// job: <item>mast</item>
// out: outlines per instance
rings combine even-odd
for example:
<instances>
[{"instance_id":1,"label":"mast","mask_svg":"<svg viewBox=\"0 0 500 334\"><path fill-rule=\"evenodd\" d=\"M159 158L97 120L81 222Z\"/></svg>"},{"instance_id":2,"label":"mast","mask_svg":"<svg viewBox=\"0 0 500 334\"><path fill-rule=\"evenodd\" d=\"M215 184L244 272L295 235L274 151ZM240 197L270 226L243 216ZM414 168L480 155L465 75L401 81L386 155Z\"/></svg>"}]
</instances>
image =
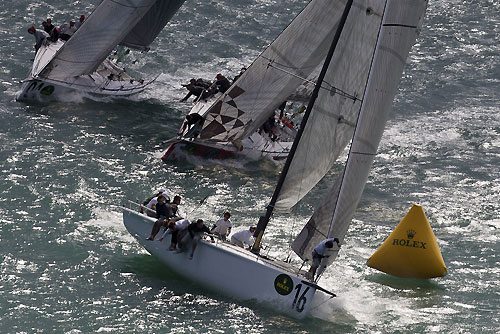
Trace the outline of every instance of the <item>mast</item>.
<instances>
[{"instance_id":1,"label":"mast","mask_svg":"<svg viewBox=\"0 0 500 334\"><path fill-rule=\"evenodd\" d=\"M312 94L307 108L302 120L300 128L295 138L276 187L270 202L266 210L265 216L261 216L258 223L257 228L254 234L256 240L252 247L252 252L258 253L260 250L260 244L264 233L274 209L275 204L277 200L289 169L304 129L317 97L328 68L339 40L353 2L353 0L348 0L345 7L333 40Z\"/></svg>"},{"instance_id":2,"label":"mast","mask_svg":"<svg viewBox=\"0 0 500 334\"><path fill-rule=\"evenodd\" d=\"M420 29L427 4L427 0L388 0L383 13L380 31L378 35L377 44L361 108L344 171L341 176L339 188L333 186L332 191L337 193L328 195L325 204L334 208L328 233L328 237L339 237L341 244L351 222L361 197L386 124L409 51L414 43ZM316 281L321 276L327 265L332 263L336 257L338 249L327 258L324 258L318 270Z\"/></svg>"}]
</instances>

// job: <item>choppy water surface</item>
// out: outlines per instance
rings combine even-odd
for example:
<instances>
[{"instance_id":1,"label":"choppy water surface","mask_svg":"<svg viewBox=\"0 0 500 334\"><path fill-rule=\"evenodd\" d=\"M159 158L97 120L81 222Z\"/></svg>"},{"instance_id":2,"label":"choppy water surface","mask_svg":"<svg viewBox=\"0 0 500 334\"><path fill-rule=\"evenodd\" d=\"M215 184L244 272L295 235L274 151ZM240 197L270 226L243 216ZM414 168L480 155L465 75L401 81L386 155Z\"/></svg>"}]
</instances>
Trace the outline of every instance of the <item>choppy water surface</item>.
<instances>
[{"instance_id":1,"label":"choppy water surface","mask_svg":"<svg viewBox=\"0 0 500 334\"><path fill-rule=\"evenodd\" d=\"M136 61L129 70L144 78L162 73L153 88L130 101L91 101L83 97L71 97L69 101L47 104L23 104L13 101L20 82L28 74L34 41L25 29L51 15L57 23L89 12L98 1L0 2L2 26L0 113L0 255L0 333L333 333L383 332L492 333L499 331L500 296L498 260L500 219L498 205L500 201L499 16L500 3L495 0L430 2L421 36L412 52L371 176L339 260L327 272L321 284L338 293L339 298L316 297L313 317L298 322L258 305L238 302L203 289L175 275L143 251L123 227L119 206L129 199L143 199L161 185L183 196L184 213L213 221L229 208L236 228L255 223L269 199L277 177L276 171L256 166L211 167L181 163L163 164L158 160L167 139L174 135L189 105L177 102L185 94L180 85L192 76L210 78L219 72L232 76L249 63L287 24L308 1L223 0L216 2L188 1L146 54L132 54ZM443 280L404 280L381 274L365 266L366 261L415 201L423 205L434 230L450 273ZM307 219L328 183L324 182L288 216L275 216L267 241L274 245L269 253L284 258L280 252ZM203 206L197 202L209 195Z\"/></svg>"}]
</instances>

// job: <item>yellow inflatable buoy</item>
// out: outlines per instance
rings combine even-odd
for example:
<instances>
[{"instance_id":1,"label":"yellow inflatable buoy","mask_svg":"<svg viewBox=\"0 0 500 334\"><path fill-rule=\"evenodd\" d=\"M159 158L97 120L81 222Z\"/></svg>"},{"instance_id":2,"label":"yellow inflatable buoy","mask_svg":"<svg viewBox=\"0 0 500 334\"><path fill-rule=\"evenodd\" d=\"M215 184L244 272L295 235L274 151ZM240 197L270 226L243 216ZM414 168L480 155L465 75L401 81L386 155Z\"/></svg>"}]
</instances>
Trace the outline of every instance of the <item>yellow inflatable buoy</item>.
<instances>
[{"instance_id":1,"label":"yellow inflatable buoy","mask_svg":"<svg viewBox=\"0 0 500 334\"><path fill-rule=\"evenodd\" d=\"M446 275L447 269L442 256L435 236L424 212L420 205L414 205L376 252L368 259L367 264L370 267L395 276L406 278L427 278L442 277Z\"/></svg>"}]
</instances>

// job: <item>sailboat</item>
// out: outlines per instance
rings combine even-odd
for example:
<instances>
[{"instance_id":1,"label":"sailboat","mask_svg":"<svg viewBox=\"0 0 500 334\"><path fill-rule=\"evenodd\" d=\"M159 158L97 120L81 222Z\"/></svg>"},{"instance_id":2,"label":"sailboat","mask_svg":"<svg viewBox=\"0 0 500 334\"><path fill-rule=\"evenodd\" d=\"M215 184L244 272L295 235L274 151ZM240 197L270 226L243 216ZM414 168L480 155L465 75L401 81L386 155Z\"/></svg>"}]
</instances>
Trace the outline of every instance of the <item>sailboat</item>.
<instances>
[{"instance_id":1,"label":"sailboat","mask_svg":"<svg viewBox=\"0 0 500 334\"><path fill-rule=\"evenodd\" d=\"M162 242L146 240L154 220L130 208L123 208L123 218L125 227L147 251L178 273L208 288L241 300L255 300L280 312L300 318L309 313L316 290L332 295L336 295L318 284L326 267L336 258L340 248L334 245L327 258L323 259L316 276L308 279L304 270L293 264L260 254L266 229L274 210L288 210L309 192L333 165L337 147L342 145L345 123L344 118L356 125L345 167L291 246L304 263L311 264L311 250L324 238L338 238L342 245L355 210L360 199L387 120L407 56L419 32L427 4L427 0L312 0L285 30L286 43L296 43L294 50L311 51L317 57L325 60L298 132L284 166L274 193L264 216L260 217L255 234L255 242L250 251L225 242L212 243L201 240L191 261L186 253L173 254L167 250L169 242L166 238ZM329 50L318 50L317 45L322 45ZM293 76L280 80L295 80Z\"/></svg>"},{"instance_id":2,"label":"sailboat","mask_svg":"<svg viewBox=\"0 0 500 334\"><path fill-rule=\"evenodd\" d=\"M254 161L264 159L280 165L284 163L293 143L299 124L300 116L293 120L278 110L283 103L288 103L287 108L291 117L296 116L308 102L326 54L322 44L313 45L313 50L297 50L297 44L288 42L294 37L289 35L289 30L285 29L254 61L239 77L224 94L219 93L208 98L199 98L187 115L199 114L204 120L203 125L191 128L185 126L186 119L181 126L178 135L167 142L169 145L162 157L163 162L184 159L188 160L192 156L218 162L227 159ZM267 131L264 124L273 119L271 130ZM308 35L314 39L312 30ZM325 82L325 87L330 83Z\"/></svg>"},{"instance_id":3,"label":"sailboat","mask_svg":"<svg viewBox=\"0 0 500 334\"><path fill-rule=\"evenodd\" d=\"M93 96L101 96L124 97L139 93L152 83L156 78L147 81L135 79L128 75L123 68L108 58L115 47L120 44L128 48L145 51L149 50L150 45L164 27L186 0L103 0L67 42L60 40L52 43L45 41L36 54L29 77L24 80L20 90L16 95L17 101L32 100L48 101L63 98L68 94L77 91L87 93ZM125 51L119 57L124 56Z\"/></svg>"},{"instance_id":4,"label":"sailboat","mask_svg":"<svg viewBox=\"0 0 500 334\"><path fill-rule=\"evenodd\" d=\"M265 159L279 165L285 161L297 132L300 122L300 114L305 108L306 97L310 97L312 89L307 89L306 85L301 85L294 93L287 98L283 110L272 110L271 115L258 126L256 130L248 136L240 139L222 140L201 139L200 124L189 129L186 118L182 123L177 136L167 141L169 145L161 157L164 162L184 159L189 160L193 156L197 162L201 158L208 162L220 163L224 159L254 161ZM187 115L198 114L206 118L211 107L218 103L223 94L219 93L206 99L198 100ZM272 124L266 131L266 123L271 118ZM311 83L308 79L305 84ZM314 84L308 86L314 87Z\"/></svg>"}]
</instances>

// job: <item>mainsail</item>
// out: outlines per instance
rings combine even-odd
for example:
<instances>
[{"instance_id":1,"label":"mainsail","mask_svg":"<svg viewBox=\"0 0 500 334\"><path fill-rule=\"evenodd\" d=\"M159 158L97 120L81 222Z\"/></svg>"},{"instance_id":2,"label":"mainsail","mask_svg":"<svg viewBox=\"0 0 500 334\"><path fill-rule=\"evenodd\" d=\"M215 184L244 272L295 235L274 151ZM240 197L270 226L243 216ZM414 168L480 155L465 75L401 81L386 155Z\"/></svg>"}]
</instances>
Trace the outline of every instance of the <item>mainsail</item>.
<instances>
[{"instance_id":1,"label":"mainsail","mask_svg":"<svg viewBox=\"0 0 500 334\"><path fill-rule=\"evenodd\" d=\"M292 246L293 250L304 260L309 259L312 250L318 242L327 237L338 237L342 243L360 199L387 120L407 56L419 32L427 4L427 0L387 0L383 14L383 21L379 35L375 54L366 91L363 98L358 120L345 169L328 193L310 220L295 240ZM336 258L337 251L324 261L319 273Z\"/></svg>"},{"instance_id":2,"label":"mainsail","mask_svg":"<svg viewBox=\"0 0 500 334\"><path fill-rule=\"evenodd\" d=\"M122 45L131 48L143 50L149 50L150 45L169 21L186 0L157 0L155 4L151 8L120 43Z\"/></svg>"},{"instance_id":3,"label":"mainsail","mask_svg":"<svg viewBox=\"0 0 500 334\"><path fill-rule=\"evenodd\" d=\"M324 60L343 10L344 2L327 0L313 0L304 9L262 54L250 65L237 82L208 109L200 138L204 140L225 142L244 139L249 136L269 118L277 107L285 101Z\"/></svg>"},{"instance_id":4,"label":"mainsail","mask_svg":"<svg viewBox=\"0 0 500 334\"><path fill-rule=\"evenodd\" d=\"M127 35L130 31L149 10L155 4L156 0L103 0L71 38L64 44L49 64L41 71L40 76L55 80L64 80L69 78L93 73L112 51Z\"/></svg>"},{"instance_id":5,"label":"mainsail","mask_svg":"<svg viewBox=\"0 0 500 334\"><path fill-rule=\"evenodd\" d=\"M322 66L318 66L297 88L292 94L288 96L287 101L296 102L300 102L306 105L310 99L316 83Z\"/></svg>"},{"instance_id":6,"label":"mainsail","mask_svg":"<svg viewBox=\"0 0 500 334\"><path fill-rule=\"evenodd\" d=\"M275 205L275 210L288 210L307 194L331 168L341 152L345 148L352 136L360 108L368 78L384 9L384 3L380 1L369 3L365 1L354 1L341 35L336 50L330 63L313 108L304 130L277 201Z\"/></svg>"}]
</instances>

